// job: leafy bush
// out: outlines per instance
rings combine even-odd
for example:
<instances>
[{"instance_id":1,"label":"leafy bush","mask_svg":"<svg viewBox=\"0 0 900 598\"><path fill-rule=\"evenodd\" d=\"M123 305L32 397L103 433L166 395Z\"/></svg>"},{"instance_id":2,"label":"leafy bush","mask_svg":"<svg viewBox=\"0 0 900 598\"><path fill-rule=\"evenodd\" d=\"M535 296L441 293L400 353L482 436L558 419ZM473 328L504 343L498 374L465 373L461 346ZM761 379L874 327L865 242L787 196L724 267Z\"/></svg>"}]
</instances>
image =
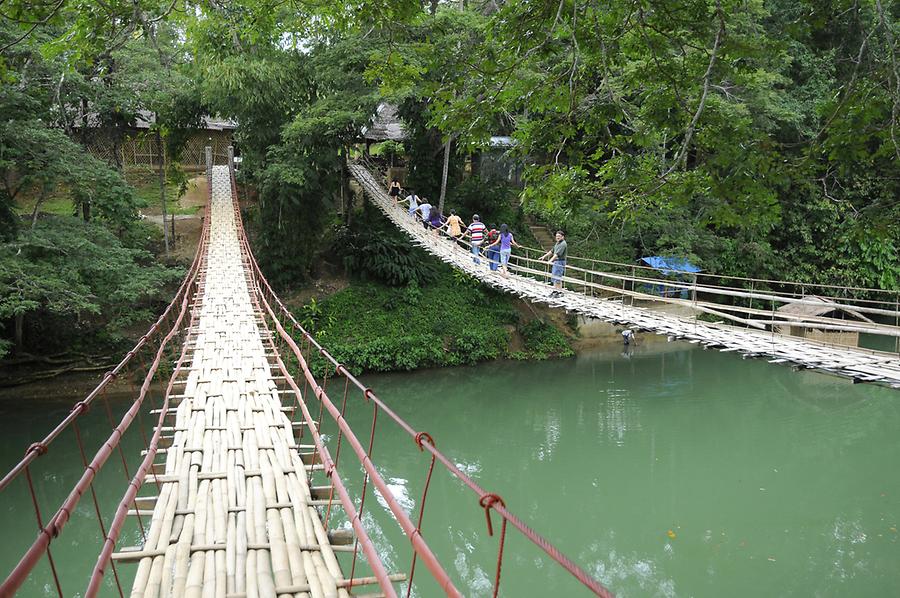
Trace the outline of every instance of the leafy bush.
<instances>
[{"instance_id":1,"label":"leafy bush","mask_svg":"<svg viewBox=\"0 0 900 598\"><path fill-rule=\"evenodd\" d=\"M102 225L84 222L72 217L48 217L39 221L33 230L24 231L13 241L0 245L0 322L6 322L3 333L11 339L17 329L23 333L18 344L61 347L80 342L86 337L112 337L125 326L148 319L155 310L156 303L168 297L167 285L180 279L183 274L179 269L163 267L155 263L152 254L140 248L127 247L111 232Z\"/></svg>"},{"instance_id":2,"label":"leafy bush","mask_svg":"<svg viewBox=\"0 0 900 598\"><path fill-rule=\"evenodd\" d=\"M571 357L574 353L566 338L560 330L548 323L539 319L535 319L518 328L523 337L525 346L524 357L534 359L545 359L551 357Z\"/></svg>"},{"instance_id":3,"label":"leafy bush","mask_svg":"<svg viewBox=\"0 0 900 598\"><path fill-rule=\"evenodd\" d=\"M317 304L322 312L322 318L333 318L332 324L318 331L317 338L341 362L354 372L399 370L468 364L504 357L509 341L508 326L518 323L519 315L507 297L487 289L474 281L468 287L454 284L450 271L445 271L431 283L421 286L411 283L403 287L389 287L371 282L354 284ZM326 370L323 359L314 358L312 364L320 373Z\"/></svg>"},{"instance_id":4,"label":"leafy bush","mask_svg":"<svg viewBox=\"0 0 900 598\"><path fill-rule=\"evenodd\" d=\"M501 182L486 180L474 176L466 179L458 185L449 193L446 206L457 210L466 220L476 213L480 215L483 223L499 225L506 222L514 231L523 228L522 212L516 199L518 190Z\"/></svg>"},{"instance_id":5,"label":"leafy bush","mask_svg":"<svg viewBox=\"0 0 900 598\"><path fill-rule=\"evenodd\" d=\"M343 265L347 272L364 280L374 280L395 286L403 286L411 283L424 284L434 279L435 273L433 268L429 267L423 258L425 252L410 245L408 241L367 232L354 233L345 228L340 231L337 241Z\"/></svg>"},{"instance_id":6,"label":"leafy bush","mask_svg":"<svg viewBox=\"0 0 900 598\"><path fill-rule=\"evenodd\" d=\"M383 142L372 145L370 149L370 153L372 156L394 158L401 156L405 151L403 144L392 140L388 140Z\"/></svg>"},{"instance_id":7,"label":"leafy bush","mask_svg":"<svg viewBox=\"0 0 900 598\"><path fill-rule=\"evenodd\" d=\"M437 275L437 263L423 250L411 244L408 238L383 217L381 213L367 202L351 226L341 227L336 233L332 247L333 253L340 257L343 265L348 273L360 279L382 282L393 286L424 285L433 281Z\"/></svg>"}]
</instances>

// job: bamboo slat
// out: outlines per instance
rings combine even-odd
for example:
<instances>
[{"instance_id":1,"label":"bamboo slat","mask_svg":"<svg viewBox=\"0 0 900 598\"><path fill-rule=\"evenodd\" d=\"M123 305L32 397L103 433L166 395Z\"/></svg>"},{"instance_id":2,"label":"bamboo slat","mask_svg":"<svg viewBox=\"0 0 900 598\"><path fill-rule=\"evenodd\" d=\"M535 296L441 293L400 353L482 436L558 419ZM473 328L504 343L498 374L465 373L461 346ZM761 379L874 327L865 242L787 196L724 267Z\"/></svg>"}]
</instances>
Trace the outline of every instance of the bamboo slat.
<instances>
[{"instance_id":1,"label":"bamboo slat","mask_svg":"<svg viewBox=\"0 0 900 598\"><path fill-rule=\"evenodd\" d=\"M311 496L310 471L322 469L318 459L307 459L317 465L305 464L298 451L315 449L295 441L295 426L289 418L295 408L281 406L282 395L293 404L297 397L278 390L285 376L272 361L272 335L251 300L235 223L227 168L215 168L213 174L210 238L184 354L172 378L178 383L169 401L157 458L165 460L144 480L148 487L160 484L158 496L137 499L133 508L135 515L152 509L145 545L112 555L119 562L138 562L131 597L253 598L349 596L340 585L343 576L329 537Z\"/></svg>"},{"instance_id":2,"label":"bamboo slat","mask_svg":"<svg viewBox=\"0 0 900 598\"><path fill-rule=\"evenodd\" d=\"M809 339L779 334L763 314L768 313L773 321L777 313L763 311L758 308L720 305L711 302L654 296L625 288L625 282L650 283L674 288L720 294L726 299L735 298L798 304L820 304L809 299L718 287L646 279L612 272L594 272L573 266L566 270L586 279L563 277L564 282L572 287L629 297L686 306L750 326L746 329L719 322L705 322L692 317L677 316L605 298L564 290L560 292L547 285L547 272L536 269L540 263L533 259L521 258L522 265L510 269L533 277L489 271L484 256L481 264L474 264L471 254L460 249L456 244L428 233L395 204L367 169L352 163L348 168L376 206L416 244L448 264L491 286L532 302L538 302L623 326L702 344L707 347L738 352L747 357L766 356L778 361L816 369L860 381L873 381L900 389L900 354L829 344ZM891 337L900 334L900 328L883 324L861 323L845 324L838 320L827 323L826 318L806 316L801 319L812 328L853 329ZM860 313L897 316L896 305L878 307L847 305ZM799 316L788 317L781 313L777 318L792 326L798 326ZM721 313L727 311L761 316L747 318ZM872 356L878 356L877 367L868 363ZM621 285L603 284L603 278ZM768 324L769 331L754 329Z\"/></svg>"}]
</instances>

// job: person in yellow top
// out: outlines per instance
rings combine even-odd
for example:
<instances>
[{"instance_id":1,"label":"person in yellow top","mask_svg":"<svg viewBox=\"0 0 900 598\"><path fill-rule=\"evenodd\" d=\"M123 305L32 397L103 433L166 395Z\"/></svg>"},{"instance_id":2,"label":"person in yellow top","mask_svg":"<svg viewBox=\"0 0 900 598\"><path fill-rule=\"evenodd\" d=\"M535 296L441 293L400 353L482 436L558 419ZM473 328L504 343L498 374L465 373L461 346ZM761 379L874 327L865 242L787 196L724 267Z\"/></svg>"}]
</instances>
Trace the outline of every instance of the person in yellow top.
<instances>
[{"instance_id":1,"label":"person in yellow top","mask_svg":"<svg viewBox=\"0 0 900 598\"><path fill-rule=\"evenodd\" d=\"M458 241L461 239L463 233L462 231L466 226L460 217L456 215L455 210L451 210L451 216L446 220L445 226L450 237Z\"/></svg>"}]
</instances>

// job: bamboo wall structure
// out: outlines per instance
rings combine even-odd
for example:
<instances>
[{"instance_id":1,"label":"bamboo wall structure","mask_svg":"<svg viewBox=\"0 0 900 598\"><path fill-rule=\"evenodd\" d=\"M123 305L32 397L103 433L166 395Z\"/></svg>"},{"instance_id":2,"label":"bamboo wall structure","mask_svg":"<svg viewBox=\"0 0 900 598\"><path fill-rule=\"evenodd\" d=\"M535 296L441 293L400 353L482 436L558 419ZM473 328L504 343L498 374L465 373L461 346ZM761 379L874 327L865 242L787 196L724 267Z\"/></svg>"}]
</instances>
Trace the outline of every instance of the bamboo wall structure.
<instances>
[{"instance_id":1,"label":"bamboo wall structure","mask_svg":"<svg viewBox=\"0 0 900 598\"><path fill-rule=\"evenodd\" d=\"M127 171L145 171L150 172L158 170L163 161L159 146L153 133L136 131L126 137L117 145L107 136L95 135L87 144L88 151L96 157L113 164L119 164ZM196 130L191 133L182 151L179 162L182 168L189 171L201 171L206 168L205 157L205 147L212 146L214 154L226 154L228 147L232 145L232 130Z\"/></svg>"}]
</instances>

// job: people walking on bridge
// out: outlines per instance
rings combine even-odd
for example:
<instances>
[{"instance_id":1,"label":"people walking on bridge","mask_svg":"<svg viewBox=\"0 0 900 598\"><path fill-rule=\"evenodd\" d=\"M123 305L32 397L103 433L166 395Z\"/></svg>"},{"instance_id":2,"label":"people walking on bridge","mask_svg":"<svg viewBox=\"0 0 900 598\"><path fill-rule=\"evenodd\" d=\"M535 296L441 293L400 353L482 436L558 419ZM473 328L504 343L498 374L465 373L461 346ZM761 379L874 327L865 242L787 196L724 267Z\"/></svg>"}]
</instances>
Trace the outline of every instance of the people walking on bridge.
<instances>
[{"instance_id":1,"label":"people walking on bridge","mask_svg":"<svg viewBox=\"0 0 900 598\"><path fill-rule=\"evenodd\" d=\"M480 260L479 258L481 245L483 243L486 227L480 220L480 216L477 214L473 215L471 224L467 227L465 235L469 237L471 241L471 251L474 257L473 258L474 263L480 264Z\"/></svg>"},{"instance_id":2,"label":"people walking on bridge","mask_svg":"<svg viewBox=\"0 0 900 598\"><path fill-rule=\"evenodd\" d=\"M432 209L432 205L428 202L427 198L423 197L421 202L418 206L417 210L422 220L425 229L428 230L430 223L429 224L430 214Z\"/></svg>"},{"instance_id":3,"label":"people walking on bridge","mask_svg":"<svg viewBox=\"0 0 900 598\"><path fill-rule=\"evenodd\" d=\"M466 226L460 217L456 214L455 210L451 209L450 214L445 225L448 233L451 238L458 243L461 241L463 234L463 230Z\"/></svg>"},{"instance_id":4,"label":"people walking on bridge","mask_svg":"<svg viewBox=\"0 0 900 598\"><path fill-rule=\"evenodd\" d=\"M407 196L408 206L408 213L410 217L414 219L419 203L418 204L419 199L414 190L410 189L409 195Z\"/></svg>"},{"instance_id":5,"label":"people walking on bridge","mask_svg":"<svg viewBox=\"0 0 900 598\"><path fill-rule=\"evenodd\" d=\"M550 258L547 263L551 265L551 283L558 289L563 289L562 278L565 272L567 253L567 245L564 232L558 229L555 235L556 243L552 249L543 255L540 259L542 261ZM554 291L551 296L557 295L559 291Z\"/></svg>"},{"instance_id":6,"label":"people walking on bridge","mask_svg":"<svg viewBox=\"0 0 900 598\"><path fill-rule=\"evenodd\" d=\"M402 188L401 184L398 179L393 179L388 188L388 194L396 201L399 197Z\"/></svg>"},{"instance_id":7,"label":"people walking on bridge","mask_svg":"<svg viewBox=\"0 0 900 598\"><path fill-rule=\"evenodd\" d=\"M444 223L443 218L438 206L432 206L429 216L428 223L431 229L434 236L438 236L439 231L442 227Z\"/></svg>"},{"instance_id":8,"label":"people walking on bridge","mask_svg":"<svg viewBox=\"0 0 900 598\"><path fill-rule=\"evenodd\" d=\"M487 227L488 231L486 234L486 246L485 250L489 265L491 271L497 271L499 267L499 249L495 247L500 234L495 225L492 224Z\"/></svg>"},{"instance_id":9,"label":"people walking on bridge","mask_svg":"<svg viewBox=\"0 0 900 598\"><path fill-rule=\"evenodd\" d=\"M505 277L508 273L508 265L511 254L512 247L522 247L515 240L511 231L509 231L507 224L501 224L500 230L497 239L489 246L499 245L500 267L502 273Z\"/></svg>"}]
</instances>

